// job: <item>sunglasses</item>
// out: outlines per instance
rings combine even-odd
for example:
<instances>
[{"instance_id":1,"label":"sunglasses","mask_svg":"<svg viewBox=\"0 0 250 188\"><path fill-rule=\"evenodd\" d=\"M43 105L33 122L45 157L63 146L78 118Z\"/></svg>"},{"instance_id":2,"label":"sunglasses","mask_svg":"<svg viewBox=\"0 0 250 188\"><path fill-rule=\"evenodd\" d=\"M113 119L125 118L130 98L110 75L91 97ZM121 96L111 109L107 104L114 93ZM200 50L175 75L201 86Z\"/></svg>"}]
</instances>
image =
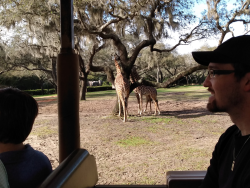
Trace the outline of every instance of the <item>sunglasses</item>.
<instances>
[{"instance_id":1,"label":"sunglasses","mask_svg":"<svg viewBox=\"0 0 250 188\"><path fill-rule=\"evenodd\" d=\"M236 71L234 70L208 70L208 74L210 78L214 78L216 74L217 75L230 74Z\"/></svg>"}]
</instances>

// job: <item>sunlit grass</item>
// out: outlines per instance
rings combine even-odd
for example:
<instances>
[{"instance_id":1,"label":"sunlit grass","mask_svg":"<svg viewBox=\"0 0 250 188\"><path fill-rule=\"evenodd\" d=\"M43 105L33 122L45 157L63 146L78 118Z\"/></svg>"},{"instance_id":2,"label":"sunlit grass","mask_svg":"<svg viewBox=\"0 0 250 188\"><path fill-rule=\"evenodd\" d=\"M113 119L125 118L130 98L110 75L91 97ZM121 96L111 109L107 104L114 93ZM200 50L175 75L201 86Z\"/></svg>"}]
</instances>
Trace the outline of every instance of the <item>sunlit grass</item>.
<instances>
[{"instance_id":1,"label":"sunlit grass","mask_svg":"<svg viewBox=\"0 0 250 188\"><path fill-rule=\"evenodd\" d=\"M202 86L176 86L178 87L168 88L158 88L157 91L160 95L160 93L177 92L186 92L185 96L186 95L194 95L202 97L207 97L207 94L203 92L207 92L208 93L206 89ZM108 97L112 97L116 96L116 92L115 89L113 90L97 91L91 92L87 92L86 94L86 98L95 98ZM44 97L55 97L58 95L56 94L51 94L47 95L36 95L32 96L35 98ZM198 91L200 92L197 92Z\"/></svg>"},{"instance_id":2,"label":"sunlit grass","mask_svg":"<svg viewBox=\"0 0 250 188\"><path fill-rule=\"evenodd\" d=\"M48 126L42 126L44 127L40 127L32 130L31 135L36 135L40 137L45 136L47 136L52 134L56 134L57 132L57 130L49 128Z\"/></svg>"},{"instance_id":3,"label":"sunlit grass","mask_svg":"<svg viewBox=\"0 0 250 188\"><path fill-rule=\"evenodd\" d=\"M192 91L194 92L199 90L200 91L207 91L205 90L207 89L202 86L176 86L178 87L166 88L161 88L157 89L157 92L181 92Z\"/></svg>"},{"instance_id":4,"label":"sunlit grass","mask_svg":"<svg viewBox=\"0 0 250 188\"><path fill-rule=\"evenodd\" d=\"M153 117L143 117L142 120L150 123L165 123L168 124L171 120L172 122L172 118L167 118Z\"/></svg>"},{"instance_id":5,"label":"sunlit grass","mask_svg":"<svg viewBox=\"0 0 250 188\"><path fill-rule=\"evenodd\" d=\"M193 121L200 124L202 123L202 121L198 119L194 119Z\"/></svg>"},{"instance_id":6,"label":"sunlit grass","mask_svg":"<svg viewBox=\"0 0 250 188\"><path fill-rule=\"evenodd\" d=\"M104 90L106 91L101 91L87 92L86 95L86 99L90 98L93 99L93 98L98 99L109 98L113 97L112 98L116 97L116 90Z\"/></svg>"},{"instance_id":7,"label":"sunlit grass","mask_svg":"<svg viewBox=\"0 0 250 188\"><path fill-rule=\"evenodd\" d=\"M160 125L154 124L154 125L147 127L147 129L149 132L156 133L161 131L165 131L169 129L167 128L162 125Z\"/></svg>"},{"instance_id":8,"label":"sunlit grass","mask_svg":"<svg viewBox=\"0 0 250 188\"><path fill-rule=\"evenodd\" d=\"M34 95L31 97L36 98L49 97L57 97L57 94L49 94L47 95Z\"/></svg>"},{"instance_id":9,"label":"sunlit grass","mask_svg":"<svg viewBox=\"0 0 250 188\"><path fill-rule=\"evenodd\" d=\"M154 143L150 141L140 137L131 137L129 138L117 141L116 144L119 144L117 145L125 147L128 146L138 146L148 144L152 144Z\"/></svg>"}]
</instances>

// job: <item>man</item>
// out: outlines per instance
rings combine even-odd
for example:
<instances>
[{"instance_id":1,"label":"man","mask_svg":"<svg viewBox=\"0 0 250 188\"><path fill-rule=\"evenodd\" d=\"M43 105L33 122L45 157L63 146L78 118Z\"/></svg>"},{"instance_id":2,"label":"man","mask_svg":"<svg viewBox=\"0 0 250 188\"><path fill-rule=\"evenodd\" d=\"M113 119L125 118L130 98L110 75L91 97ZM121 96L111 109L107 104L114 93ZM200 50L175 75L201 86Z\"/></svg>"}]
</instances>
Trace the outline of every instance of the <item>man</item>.
<instances>
[{"instance_id":1,"label":"man","mask_svg":"<svg viewBox=\"0 0 250 188\"><path fill-rule=\"evenodd\" d=\"M203 84L211 94L208 101L207 109L212 112L224 112L228 113L234 125L228 128L221 136L213 151L212 158L210 161L210 165L207 170L207 173L203 182L201 188L243 188L250 187L250 55L250 36L241 36L237 37L234 37L221 44L218 48L213 51L193 52L192 55L197 63L208 66L208 75Z\"/></svg>"},{"instance_id":2,"label":"man","mask_svg":"<svg viewBox=\"0 0 250 188\"><path fill-rule=\"evenodd\" d=\"M9 184L11 188L34 188L39 186L52 171L51 163L45 155L41 152L34 150L29 144L25 145L23 143L30 133L35 119L38 113L38 105L35 99L29 95L17 89L11 88L4 89L0 89L0 159L6 168Z\"/></svg>"}]
</instances>

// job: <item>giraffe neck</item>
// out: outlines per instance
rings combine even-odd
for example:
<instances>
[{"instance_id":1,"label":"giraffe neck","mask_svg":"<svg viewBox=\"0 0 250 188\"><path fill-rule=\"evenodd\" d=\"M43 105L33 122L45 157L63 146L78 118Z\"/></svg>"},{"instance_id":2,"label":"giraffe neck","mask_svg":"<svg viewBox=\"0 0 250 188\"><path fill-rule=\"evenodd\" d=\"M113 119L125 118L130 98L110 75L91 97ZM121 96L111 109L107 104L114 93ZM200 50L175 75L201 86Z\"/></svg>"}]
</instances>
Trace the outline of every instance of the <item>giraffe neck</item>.
<instances>
[{"instance_id":1,"label":"giraffe neck","mask_svg":"<svg viewBox=\"0 0 250 188\"><path fill-rule=\"evenodd\" d=\"M115 59L115 65L117 73L117 75L122 73L121 72L120 66L119 66L117 61Z\"/></svg>"},{"instance_id":2,"label":"giraffe neck","mask_svg":"<svg viewBox=\"0 0 250 188\"><path fill-rule=\"evenodd\" d=\"M130 77L130 81L132 84L136 82L135 81L132 76L131 74Z\"/></svg>"}]
</instances>

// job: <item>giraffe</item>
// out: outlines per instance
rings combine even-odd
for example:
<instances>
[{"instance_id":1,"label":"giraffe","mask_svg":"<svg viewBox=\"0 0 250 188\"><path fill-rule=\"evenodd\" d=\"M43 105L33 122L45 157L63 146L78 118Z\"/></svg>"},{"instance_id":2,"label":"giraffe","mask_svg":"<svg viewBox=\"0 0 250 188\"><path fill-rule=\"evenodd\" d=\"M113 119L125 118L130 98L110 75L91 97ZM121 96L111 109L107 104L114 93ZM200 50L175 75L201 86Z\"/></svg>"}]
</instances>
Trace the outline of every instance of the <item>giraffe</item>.
<instances>
[{"instance_id":1,"label":"giraffe","mask_svg":"<svg viewBox=\"0 0 250 188\"><path fill-rule=\"evenodd\" d=\"M158 104L157 95L157 91L154 87L142 85L137 87L133 90L135 92L138 103L138 114L142 115L143 101L143 95L146 95L146 99L147 101L145 110L144 108L144 112L146 111L148 102L150 102L150 113L151 111L151 98L154 101L155 105L155 111L154 115L157 115L157 110L159 115L160 113L159 107ZM131 71L130 79L131 83L134 83L140 79L140 78L134 66Z\"/></svg>"},{"instance_id":2,"label":"giraffe","mask_svg":"<svg viewBox=\"0 0 250 188\"><path fill-rule=\"evenodd\" d=\"M128 103L128 99L130 92L130 85L128 79L123 75L122 75L120 67L117 61L118 59L119 61L119 57L115 54L115 63L117 74L115 80L115 86L118 98L119 110L119 117L121 117L121 105L123 108L124 118L123 122L126 122L127 120L128 113L127 109Z\"/></svg>"},{"instance_id":3,"label":"giraffe","mask_svg":"<svg viewBox=\"0 0 250 188\"><path fill-rule=\"evenodd\" d=\"M152 100L150 96L151 95L146 95L146 106L144 110L144 112L146 112L148 103L150 104L150 114L151 112L151 104Z\"/></svg>"}]
</instances>

